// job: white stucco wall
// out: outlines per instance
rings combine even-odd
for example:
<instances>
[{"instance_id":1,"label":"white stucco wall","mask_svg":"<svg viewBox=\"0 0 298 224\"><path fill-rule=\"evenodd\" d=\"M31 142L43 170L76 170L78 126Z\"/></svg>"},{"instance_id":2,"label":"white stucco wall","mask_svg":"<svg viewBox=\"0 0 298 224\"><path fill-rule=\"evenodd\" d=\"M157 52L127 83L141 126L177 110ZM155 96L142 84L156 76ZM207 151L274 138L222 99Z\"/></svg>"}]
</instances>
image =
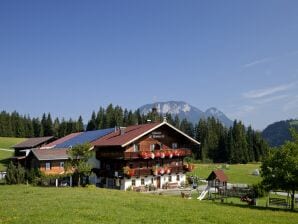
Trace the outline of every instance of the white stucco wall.
<instances>
[{"instance_id":1,"label":"white stucco wall","mask_svg":"<svg viewBox=\"0 0 298 224\"><path fill-rule=\"evenodd\" d=\"M147 177L131 178L124 178L121 183L121 190L125 190L131 187L132 187L132 180L135 180L135 187L137 187L141 186L141 179L144 179L144 185L142 186L149 185L152 184L152 179L153 177L153 185L156 186L157 186L157 177L152 175ZM178 173L180 174L176 174L166 175L160 176L160 184L161 188L165 183L169 182L169 176L173 177L172 178L172 181L169 183L178 183L178 187L179 186L184 182L185 184L186 179L186 175L182 173ZM179 181L177 181L177 175L179 175Z\"/></svg>"}]
</instances>

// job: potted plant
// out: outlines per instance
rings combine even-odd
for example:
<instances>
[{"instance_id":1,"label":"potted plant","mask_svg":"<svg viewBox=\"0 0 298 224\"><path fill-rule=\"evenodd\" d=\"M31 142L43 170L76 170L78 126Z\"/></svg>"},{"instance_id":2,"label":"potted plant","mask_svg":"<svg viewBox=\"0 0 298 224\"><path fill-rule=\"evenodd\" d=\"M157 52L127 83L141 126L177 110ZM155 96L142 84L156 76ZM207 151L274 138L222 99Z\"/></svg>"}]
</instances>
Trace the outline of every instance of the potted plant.
<instances>
[{"instance_id":1,"label":"potted plant","mask_svg":"<svg viewBox=\"0 0 298 224\"><path fill-rule=\"evenodd\" d=\"M154 166L152 169L153 175L157 176L158 174L158 167Z\"/></svg>"},{"instance_id":2,"label":"potted plant","mask_svg":"<svg viewBox=\"0 0 298 224\"><path fill-rule=\"evenodd\" d=\"M159 168L159 172L162 176L165 172L165 169L162 167Z\"/></svg>"},{"instance_id":3,"label":"potted plant","mask_svg":"<svg viewBox=\"0 0 298 224\"><path fill-rule=\"evenodd\" d=\"M180 150L176 149L174 151L174 155L179 157L180 155Z\"/></svg>"},{"instance_id":4,"label":"potted plant","mask_svg":"<svg viewBox=\"0 0 298 224\"><path fill-rule=\"evenodd\" d=\"M147 159L150 158L150 153L146 152L147 151L143 151L141 152L140 153L140 154L143 159Z\"/></svg>"},{"instance_id":5,"label":"potted plant","mask_svg":"<svg viewBox=\"0 0 298 224\"><path fill-rule=\"evenodd\" d=\"M155 153L155 158L157 158L161 157L160 151L159 150L155 151L154 155Z\"/></svg>"},{"instance_id":6,"label":"potted plant","mask_svg":"<svg viewBox=\"0 0 298 224\"><path fill-rule=\"evenodd\" d=\"M134 173L134 169L129 168L131 167L126 166L124 168L123 166L123 171L124 175L131 177L133 176L135 172Z\"/></svg>"},{"instance_id":7,"label":"potted plant","mask_svg":"<svg viewBox=\"0 0 298 224\"><path fill-rule=\"evenodd\" d=\"M152 151L150 154L151 159L154 159L155 157L155 155Z\"/></svg>"},{"instance_id":8,"label":"potted plant","mask_svg":"<svg viewBox=\"0 0 298 224\"><path fill-rule=\"evenodd\" d=\"M169 157L170 158L174 157L173 156L173 151L171 150L166 150L165 152L165 156Z\"/></svg>"}]
</instances>

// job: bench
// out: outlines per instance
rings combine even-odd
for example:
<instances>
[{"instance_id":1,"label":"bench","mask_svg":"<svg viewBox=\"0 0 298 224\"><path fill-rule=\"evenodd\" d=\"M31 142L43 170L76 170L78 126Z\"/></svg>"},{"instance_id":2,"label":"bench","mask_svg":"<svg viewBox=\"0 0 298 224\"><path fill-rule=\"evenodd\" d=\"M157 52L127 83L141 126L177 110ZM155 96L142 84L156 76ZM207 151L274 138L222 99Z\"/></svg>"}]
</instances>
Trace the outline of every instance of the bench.
<instances>
[{"instance_id":1,"label":"bench","mask_svg":"<svg viewBox=\"0 0 298 224\"><path fill-rule=\"evenodd\" d=\"M173 189L178 188L178 183L167 183L167 189Z\"/></svg>"},{"instance_id":2,"label":"bench","mask_svg":"<svg viewBox=\"0 0 298 224\"><path fill-rule=\"evenodd\" d=\"M287 199L279 198L269 198L269 207L270 205L283 206L288 207L289 205L286 200Z\"/></svg>"},{"instance_id":3,"label":"bench","mask_svg":"<svg viewBox=\"0 0 298 224\"><path fill-rule=\"evenodd\" d=\"M137 187L133 187L132 190L138 192L143 192L147 191L145 187L146 186L141 186Z\"/></svg>"}]
</instances>

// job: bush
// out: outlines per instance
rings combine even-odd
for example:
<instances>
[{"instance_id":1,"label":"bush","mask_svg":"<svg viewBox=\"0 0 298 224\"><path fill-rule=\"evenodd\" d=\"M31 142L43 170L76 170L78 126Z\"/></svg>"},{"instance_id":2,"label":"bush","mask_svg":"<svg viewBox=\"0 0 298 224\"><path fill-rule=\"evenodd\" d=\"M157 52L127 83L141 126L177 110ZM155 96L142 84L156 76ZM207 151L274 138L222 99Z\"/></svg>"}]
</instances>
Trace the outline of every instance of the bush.
<instances>
[{"instance_id":1,"label":"bush","mask_svg":"<svg viewBox=\"0 0 298 224\"><path fill-rule=\"evenodd\" d=\"M29 183L35 186L40 185L41 185L42 175L39 169L31 169L26 171L26 179L28 182Z\"/></svg>"},{"instance_id":2,"label":"bush","mask_svg":"<svg viewBox=\"0 0 298 224\"><path fill-rule=\"evenodd\" d=\"M264 188L262 184L259 183L257 184L252 185L252 189L254 198L258 198L263 197L268 195L268 193Z\"/></svg>"},{"instance_id":3,"label":"bush","mask_svg":"<svg viewBox=\"0 0 298 224\"><path fill-rule=\"evenodd\" d=\"M21 184L25 183L25 170L22 166L18 164L16 167L13 163L14 162L10 162L7 168L7 173L5 177L6 183L7 184Z\"/></svg>"}]
</instances>

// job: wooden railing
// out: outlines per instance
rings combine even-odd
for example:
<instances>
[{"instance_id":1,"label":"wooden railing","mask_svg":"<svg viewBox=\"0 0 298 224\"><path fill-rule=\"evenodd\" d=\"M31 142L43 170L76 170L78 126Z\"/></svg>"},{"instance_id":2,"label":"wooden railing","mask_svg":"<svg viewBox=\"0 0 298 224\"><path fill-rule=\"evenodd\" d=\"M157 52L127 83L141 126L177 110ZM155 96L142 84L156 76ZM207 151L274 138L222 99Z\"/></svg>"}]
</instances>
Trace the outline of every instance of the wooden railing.
<instances>
[{"instance_id":1,"label":"wooden railing","mask_svg":"<svg viewBox=\"0 0 298 224\"><path fill-rule=\"evenodd\" d=\"M124 159L128 160L132 159L136 159L140 158L140 153L138 152L124 152Z\"/></svg>"},{"instance_id":2,"label":"wooden railing","mask_svg":"<svg viewBox=\"0 0 298 224\"><path fill-rule=\"evenodd\" d=\"M145 151L146 156L144 158L143 152L130 152L112 151L110 152L97 150L96 155L97 159L104 158L122 158L126 160L130 160L142 158L145 159L163 158L182 157L193 155L190 149L180 148L181 149L177 149L157 150L153 151L155 152Z\"/></svg>"},{"instance_id":3,"label":"wooden railing","mask_svg":"<svg viewBox=\"0 0 298 224\"><path fill-rule=\"evenodd\" d=\"M147 176L152 175L152 168L136 168L135 171L134 176Z\"/></svg>"},{"instance_id":4,"label":"wooden railing","mask_svg":"<svg viewBox=\"0 0 298 224\"><path fill-rule=\"evenodd\" d=\"M152 152L148 151L134 152L124 152L124 156L123 156L126 160L142 158L145 159L164 158L181 157L190 156L192 155L192 151L189 149L184 149L179 148L181 149L174 149L160 150L156 150ZM160 155L164 154L163 155L163 156ZM145 152L145 156L144 154Z\"/></svg>"}]
</instances>

